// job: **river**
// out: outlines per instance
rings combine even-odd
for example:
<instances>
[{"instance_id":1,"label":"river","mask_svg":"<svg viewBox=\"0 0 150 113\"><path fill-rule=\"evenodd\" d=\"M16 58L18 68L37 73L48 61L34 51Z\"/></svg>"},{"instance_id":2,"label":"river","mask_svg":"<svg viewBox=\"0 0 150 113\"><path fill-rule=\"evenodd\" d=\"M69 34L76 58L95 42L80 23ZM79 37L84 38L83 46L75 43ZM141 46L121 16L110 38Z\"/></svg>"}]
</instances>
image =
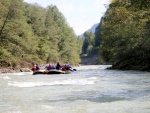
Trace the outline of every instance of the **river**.
<instances>
[{"instance_id":1,"label":"river","mask_svg":"<svg viewBox=\"0 0 150 113\"><path fill-rule=\"evenodd\" d=\"M90 65L88 66L84 66L76 67L77 71L70 74L54 75L32 75L32 73L9 73L0 75L0 113L150 113L150 72L132 71L108 70L106 69L107 65Z\"/></svg>"}]
</instances>

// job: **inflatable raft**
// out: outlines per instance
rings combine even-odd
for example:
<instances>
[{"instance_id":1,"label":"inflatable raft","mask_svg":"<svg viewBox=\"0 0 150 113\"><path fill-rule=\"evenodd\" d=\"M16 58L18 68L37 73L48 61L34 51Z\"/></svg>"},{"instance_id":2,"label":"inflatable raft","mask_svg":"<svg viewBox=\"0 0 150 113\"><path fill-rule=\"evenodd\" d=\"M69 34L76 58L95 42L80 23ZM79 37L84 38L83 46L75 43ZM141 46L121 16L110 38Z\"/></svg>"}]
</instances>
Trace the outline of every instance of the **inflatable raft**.
<instances>
[{"instance_id":1,"label":"inflatable raft","mask_svg":"<svg viewBox=\"0 0 150 113\"><path fill-rule=\"evenodd\" d=\"M70 71L55 70L39 70L34 72L33 71L33 75L40 74L70 74L72 72Z\"/></svg>"}]
</instances>

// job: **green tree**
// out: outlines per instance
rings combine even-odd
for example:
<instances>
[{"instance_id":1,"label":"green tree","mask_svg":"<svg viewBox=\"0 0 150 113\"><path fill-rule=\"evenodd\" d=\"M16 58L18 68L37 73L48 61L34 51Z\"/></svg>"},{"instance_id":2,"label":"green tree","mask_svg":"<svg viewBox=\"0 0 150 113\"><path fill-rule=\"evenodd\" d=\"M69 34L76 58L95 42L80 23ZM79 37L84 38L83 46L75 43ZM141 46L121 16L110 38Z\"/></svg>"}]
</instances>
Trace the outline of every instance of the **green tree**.
<instances>
[{"instance_id":1,"label":"green tree","mask_svg":"<svg viewBox=\"0 0 150 113\"><path fill-rule=\"evenodd\" d=\"M113 68L122 69L132 69L145 70L149 70L150 67L148 62L149 56L149 44L148 46L150 36L149 37L147 26L149 22L150 16L150 10L149 6L150 2L149 0L129 0L131 1L125 0L115 0L110 4L109 8L106 13L102 24L102 28L103 28L101 32L102 36L102 42L100 50L102 56L104 60L108 62L112 62L113 66Z\"/></svg>"},{"instance_id":2,"label":"green tree","mask_svg":"<svg viewBox=\"0 0 150 113\"><path fill-rule=\"evenodd\" d=\"M65 63L78 64L80 61L80 56L79 58L80 50L80 44L78 39L73 30L67 23L65 18L62 14L58 9L57 7L52 5L46 8L43 8L37 4L32 4L34 5L28 4L23 2L23 0L0 0L0 11L1 9L0 16L1 16L0 21L0 66L2 67L6 66L7 67L15 67L26 66L31 65L31 62L41 63L43 64L47 62L50 62L55 63L58 61Z\"/></svg>"},{"instance_id":3,"label":"green tree","mask_svg":"<svg viewBox=\"0 0 150 113\"><path fill-rule=\"evenodd\" d=\"M95 44L94 36L95 36L93 32L85 32L84 35L84 39L82 49L82 54L86 54L90 56L92 55L92 51L93 47Z\"/></svg>"}]
</instances>

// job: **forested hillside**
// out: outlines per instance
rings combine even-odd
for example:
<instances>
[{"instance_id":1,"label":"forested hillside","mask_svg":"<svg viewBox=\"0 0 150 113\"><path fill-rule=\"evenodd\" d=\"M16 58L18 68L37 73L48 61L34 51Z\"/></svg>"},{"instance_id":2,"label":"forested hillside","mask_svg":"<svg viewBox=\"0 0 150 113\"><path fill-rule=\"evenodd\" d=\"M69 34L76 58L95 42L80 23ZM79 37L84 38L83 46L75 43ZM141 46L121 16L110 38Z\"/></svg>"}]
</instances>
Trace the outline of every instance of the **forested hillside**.
<instances>
[{"instance_id":1,"label":"forested hillside","mask_svg":"<svg viewBox=\"0 0 150 113\"><path fill-rule=\"evenodd\" d=\"M117 69L124 69L145 70L150 70L150 0L112 0L112 1L105 15L104 14L104 19L102 23L102 31L99 31L102 37L102 42L100 48L100 57L104 57L102 58L107 62L112 63L112 68Z\"/></svg>"},{"instance_id":2,"label":"forested hillside","mask_svg":"<svg viewBox=\"0 0 150 113\"><path fill-rule=\"evenodd\" d=\"M54 63L59 61L59 62L63 63L78 64L80 61L80 57L79 57L81 45L79 40L75 34L72 28L67 23L65 18L61 12L59 11L57 7L52 5L45 8L42 7L37 4L32 5L30 4L24 3L23 0L0 0L0 67L10 67L25 66L30 65L31 62L40 63L44 64L45 63L50 62Z\"/></svg>"},{"instance_id":3,"label":"forested hillside","mask_svg":"<svg viewBox=\"0 0 150 113\"><path fill-rule=\"evenodd\" d=\"M82 55L81 53L82 62L86 61L87 63L84 64L93 64L91 65L98 64L105 64L105 63L101 57L96 57L99 55L99 51L100 45L102 40L101 37L102 23L103 17L102 17L99 24L94 24L98 26L95 28L95 32L94 33L91 31L87 31L83 34L82 41L83 45L82 43ZM91 61L88 60L91 59Z\"/></svg>"}]
</instances>

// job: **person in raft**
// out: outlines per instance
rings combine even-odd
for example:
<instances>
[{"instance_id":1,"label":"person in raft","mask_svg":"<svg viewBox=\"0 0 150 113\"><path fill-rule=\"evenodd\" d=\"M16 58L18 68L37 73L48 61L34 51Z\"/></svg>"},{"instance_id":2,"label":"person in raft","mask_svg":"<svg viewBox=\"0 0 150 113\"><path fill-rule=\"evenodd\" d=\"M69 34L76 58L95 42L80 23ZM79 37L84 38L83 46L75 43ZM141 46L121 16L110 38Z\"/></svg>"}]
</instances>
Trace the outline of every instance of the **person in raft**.
<instances>
[{"instance_id":1,"label":"person in raft","mask_svg":"<svg viewBox=\"0 0 150 113\"><path fill-rule=\"evenodd\" d=\"M60 66L59 61L56 66L56 69L59 70L61 69L61 64Z\"/></svg>"},{"instance_id":2,"label":"person in raft","mask_svg":"<svg viewBox=\"0 0 150 113\"><path fill-rule=\"evenodd\" d=\"M30 69L34 72L39 70L40 69L38 65L39 64L36 64L32 63L32 69Z\"/></svg>"},{"instance_id":3,"label":"person in raft","mask_svg":"<svg viewBox=\"0 0 150 113\"><path fill-rule=\"evenodd\" d=\"M72 71L72 67L68 64L69 65L65 64L62 66L62 71Z\"/></svg>"},{"instance_id":4,"label":"person in raft","mask_svg":"<svg viewBox=\"0 0 150 113\"><path fill-rule=\"evenodd\" d=\"M44 69L47 70L56 69L56 68L52 63L51 65L50 63L46 65Z\"/></svg>"}]
</instances>

